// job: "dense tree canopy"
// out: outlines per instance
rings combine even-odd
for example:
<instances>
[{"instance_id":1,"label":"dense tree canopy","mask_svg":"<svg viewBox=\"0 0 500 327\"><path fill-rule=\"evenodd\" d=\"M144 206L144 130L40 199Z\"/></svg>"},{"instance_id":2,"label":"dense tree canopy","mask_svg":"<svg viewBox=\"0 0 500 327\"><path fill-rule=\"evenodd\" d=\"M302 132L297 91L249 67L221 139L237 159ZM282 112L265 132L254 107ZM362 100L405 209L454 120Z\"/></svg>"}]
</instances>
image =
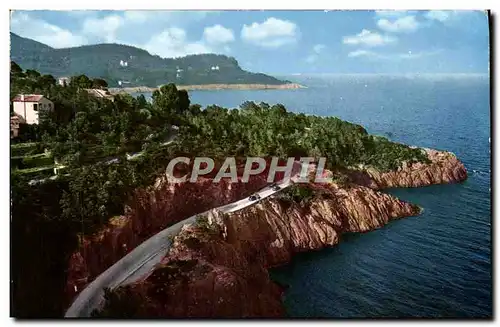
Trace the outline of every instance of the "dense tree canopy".
<instances>
[{"instance_id":1,"label":"dense tree canopy","mask_svg":"<svg viewBox=\"0 0 500 327\"><path fill-rule=\"evenodd\" d=\"M103 79L99 78L96 78L92 80L92 87L98 89L106 89L108 87L108 83Z\"/></svg>"},{"instance_id":2,"label":"dense tree canopy","mask_svg":"<svg viewBox=\"0 0 500 327\"><path fill-rule=\"evenodd\" d=\"M23 73L23 71L21 67L16 63L12 61L11 60L10 73L12 75L18 76Z\"/></svg>"},{"instance_id":3,"label":"dense tree canopy","mask_svg":"<svg viewBox=\"0 0 500 327\"><path fill-rule=\"evenodd\" d=\"M403 161L425 161L427 157L418 149L413 149L408 146L391 142L385 138L369 135L362 126L343 121L335 117L325 117L309 116L287 112L285 107L280 104L270 106L266 103L256 104L252 102L244 102L239 110L230 110L216 106L209 106L199 115L191 115L188 126L190 132L184 135L191 145L196 147L191 151L199 155L213 155L223 157L227 155L266 156L274 155L283 157L298 156L326 157L329 166L353 166L361 164L375 167L381 170L387 170L394 169L401 165Z\"/></svg>"},{"instance_id":4,"label":"dense tree canopy","mask_svg":"<svg viewBox=\"0 0 500 327\"><path fill-rule=\"evenodd\" d=\"M78 88L92 88L92 80L88 77L85 75L77 75L79 76L75 76L71 77L69 84L70 86Z\"/></svg>"}]
</instances>

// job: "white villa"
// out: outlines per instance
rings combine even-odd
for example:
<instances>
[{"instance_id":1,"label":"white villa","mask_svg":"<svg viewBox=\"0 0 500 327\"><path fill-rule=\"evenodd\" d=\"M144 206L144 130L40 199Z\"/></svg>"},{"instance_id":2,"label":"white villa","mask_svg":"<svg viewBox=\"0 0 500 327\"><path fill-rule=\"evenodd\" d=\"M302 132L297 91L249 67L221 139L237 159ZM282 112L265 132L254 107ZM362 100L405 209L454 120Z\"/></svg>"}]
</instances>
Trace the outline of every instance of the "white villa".
<instances>
[{"instance_id":1,"label":"white villa","mask_svg":"<svg viewBox=\"0 0 500 327\"><path fill-rule=\"evenodd\" d=\"M69 85L70 81L70 78L68 77L61 77L59 78L58 79L58 84L62 86L66 86Z\"/></svg>"},{"instance_id":2,"label":"white villa","mask_svg":"<svg viewBox=\"0 0 500 327\"><path fill-rule=\"evenodd\" d=\"M13 108L14 112L25 120L27 124L38 124L39 120L39 110L54 110L54 103L42 95L36 95L32 94L24 95L26 94L21 94L16 96L13 100Z\"/></svg>"}]
</instances>

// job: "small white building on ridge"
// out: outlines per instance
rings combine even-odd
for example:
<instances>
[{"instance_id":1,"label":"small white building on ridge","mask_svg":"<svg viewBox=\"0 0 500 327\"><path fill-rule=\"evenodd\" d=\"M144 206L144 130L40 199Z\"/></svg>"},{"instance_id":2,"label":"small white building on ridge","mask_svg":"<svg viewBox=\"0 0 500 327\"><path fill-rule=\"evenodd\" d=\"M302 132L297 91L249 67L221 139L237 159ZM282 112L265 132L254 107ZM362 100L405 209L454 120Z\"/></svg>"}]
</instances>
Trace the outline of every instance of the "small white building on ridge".
<instances>
[{"instance_id":1,"label":"small white building on ridge","mask_svg":"<svg viewBox=\"0 0 500 327\"><path fill-rule=\"evenodd\" d=\"M68 86L70 82L70 78L68 77L62 77L58 78L58 84L62 86Z\"/></svg>"}]
</instances>

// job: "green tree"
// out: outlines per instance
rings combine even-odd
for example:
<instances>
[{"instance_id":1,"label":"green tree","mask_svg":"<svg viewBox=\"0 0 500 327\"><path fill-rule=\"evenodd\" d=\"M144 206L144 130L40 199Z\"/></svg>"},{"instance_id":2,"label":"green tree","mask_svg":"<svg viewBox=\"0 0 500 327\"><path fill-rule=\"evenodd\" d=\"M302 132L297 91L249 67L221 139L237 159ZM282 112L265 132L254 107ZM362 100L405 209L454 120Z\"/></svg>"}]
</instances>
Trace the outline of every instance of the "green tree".
<instances>
[{"instance_id":1,"label":"green tree","mask_svg":"<svg viewBox=\"0 0 500 327\"><path fill-rule=\"evenodd\" d=\"M188 92L185 90L179 90L178 93L179 100L177 113L180 114L185 114L189 112L190 106L190 102Z\"/></svg>"},{"instance_id":2,"label":"green tree","mask_svg":"<svg viewBox=\"0 0 500 327\"><path fill-rule=\"evenodd\" d=\"M41 75L38 71L29 69L24 73L26 73L26 77L30 79L38 79Z\"/></svg>"},{"instance_id":3,"label":"green tree","mask_svg":"<svg viewBox=\"0 0 500 327\"><path fill-rule=\"evenodd\" d=\"M92 88L93 83L92 82L86 75L77 75L79 76L75 76L71 77L70 82L71 83L69 83L71 87L82 88Z\"/></svg>"},{"instance_id":4,"label":"green tree","mask_svg":"<svg viewBox=\"0 0 500 327\"><path fill-rule=\"evenodd\" d=\"M191 104L189 108L189 112L193 115L199 115L201 112L201 105L197 104Z\"/></svg>"},{"instance_id":5,"label":"green tree","mask_svg":"<svg viewBox=\"0 0 500 327\"><path fill-rule=\"evenodd\" d=\"M92 80L92 88L101 89L106 89L108 87L108 83L103 79L99 78L96 78Z\"/></svg>"},{"instance_id":6,"label":"green tree","mask_svg":"<svg viewBox=\"0 0 500 327\"><path fill-rule=\"evenodd\" d=\"M51 75L42 75L39 79L39 83L43 84L46 86L52 86L56 85L56 79Z\"/></svg>"},{"instance_id":7,"label":"green tree","mask_svg":"<svg viewBox=\"0 0 500 327\"><path fill-rule=\"evenodd\" d=\"M137 103L139 107L140 108L142 109L148 107L148 103L144 95L142 94L140 94L137 98Z\"/></svg>"},{"instance_id":8,"label":"green tree","mask_svg":"<svg viewBox=\"0 0 500 327\"><path fill-rule=\"evenodd\" d=\"M23 74L23 70L22 69L18 64L13 61L11 61L10 70L11 75L14 75L19 76Z\"/></svg>"}]
</instances>

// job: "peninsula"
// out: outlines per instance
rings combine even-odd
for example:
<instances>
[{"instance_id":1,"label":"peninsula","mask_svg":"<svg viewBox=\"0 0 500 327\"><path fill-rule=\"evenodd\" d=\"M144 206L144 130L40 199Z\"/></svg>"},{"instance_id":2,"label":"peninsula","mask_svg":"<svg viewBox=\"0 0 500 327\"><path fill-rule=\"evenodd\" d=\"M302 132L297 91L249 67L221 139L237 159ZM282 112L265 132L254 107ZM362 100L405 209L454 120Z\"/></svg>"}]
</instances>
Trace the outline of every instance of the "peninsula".
<instances>
[{"instance_id":1,"label":"peninsula","mask_svg":"<svg viewBox=\"0 0 500 327\"><path fill-rule=\"evenodd\" d=\"M186 91L169 84L160 87L149 103L143 95L117 94L111 99L84 91L91 87L106 89L104 81L83 76L72 77L68 85L58 85L54 77L23 69L12 61L10 74L12 101L39 92L52 102L54 110L40 110L40 125L23 125L11 146L11 174L13 254L13 314L17 317L62 317L83 292L92 292L91 283L123 260L138 274L130 278L105 278L110 288L102 299L92 302L78 302L98 316L115 317L271 317L283 315L281 288L270 280L266 269L287 263L295 253L335 246L346 232L366 232L383 226L391 220L418 215L422 209L381 191L390 187L417 187L435 184L461 182L467 178L466 168L453 153L414 147L369 134L362 126L336 118L292 113L280 104L245 102L237 109L192 104ZM268 171L252 176L249 181L232 183L226 178L214 183L215 174L205 174L195 182L174 183L165 172L169 162L176 157L213 157L216 172L228 156L235 157L240 168L244 158L325 157L330 183L282 184L283 175L276 174L274 182L282 185L277 189L267 181ZM168 231L172 225L179 229L158 245L167 252L147 252L141 246L160 232ZM68 172L34 186L29 181L51 172L56 162L65 166ZM178 167L179 173L185 174L193 170L190 165ZM20 122L19 114L11 110L12 122ZM254 193L262 194L261 199L248 197ZM239 210L219 211L220 206ZM245 206L233 206L243 200ZM120 266L112 272L122 273Z\"/></svg>"},{"instance_id":2,"label":"peninsula","mask_svg":"<svg viewBox=\"0 0 500 327\"><path fill-rule=\"evenodd\" d=\"M238 62L235 58L217 54L206 54L192 55L176 58L162 58L137 47L119 44L102 44L88 45L69 48L54 48L39 42L11 33L11 59L26 69L33 70L59 78L85 74L86 76L105 80L110 87L140 87L155 88L159 85L174 83L178 85L184 85L190 89L207 87L207 89L230 88L221 85L252 85L248 89L284 87L288 88L289 81L281 80L265 74L249 72L241 68ZM247 86L235 86L235 88L247 88Z\"/></svg>"}]
</instances>

